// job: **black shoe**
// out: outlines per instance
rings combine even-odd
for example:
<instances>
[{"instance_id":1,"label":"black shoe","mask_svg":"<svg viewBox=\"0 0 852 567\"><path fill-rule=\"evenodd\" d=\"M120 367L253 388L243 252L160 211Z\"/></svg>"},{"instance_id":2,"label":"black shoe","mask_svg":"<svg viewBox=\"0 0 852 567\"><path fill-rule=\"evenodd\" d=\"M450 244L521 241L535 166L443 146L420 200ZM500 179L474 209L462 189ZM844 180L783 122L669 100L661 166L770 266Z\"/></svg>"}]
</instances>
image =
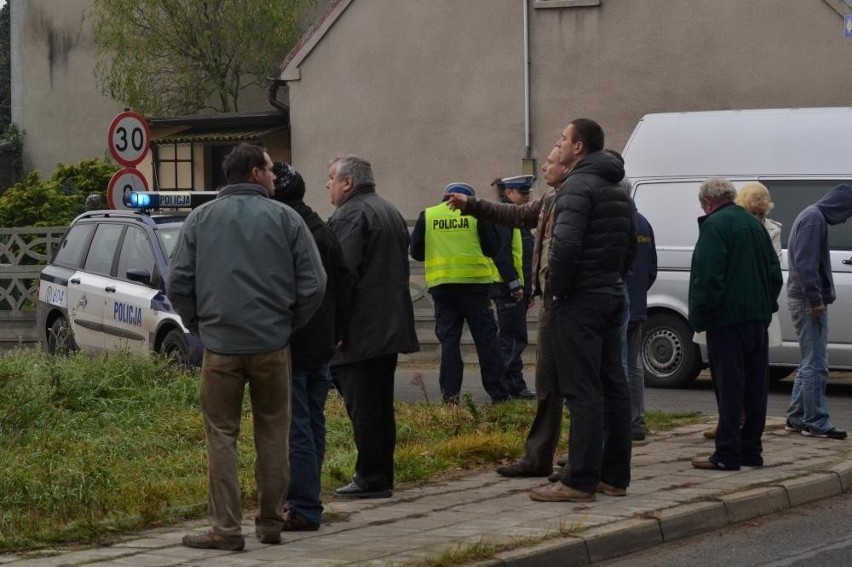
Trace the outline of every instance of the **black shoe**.
<instances>
[{"instance_id":1,"label":"black shoe","mask_svg":"<svg viewBox=\"0 0 852 567\"><path fill-rule=\"evenodd\" d=\"M496 471L498 475L511 478L518 477L547 477L552 471L552 467L538 469L523 461L519 461L510 465L502 466L497 468Z\"/></svg>"},{"instance_id":2,"label":"black shoe","mask_svg":"<svg viewBox=\"0 0 852 567\"><path fill-rule=\"evenodd\" d=\"M788 417L785 426L785 431L793 433L802 433L802 425L793 423Z\"/></svg>"},{"instance_id":3,"label":"black shoe","mask_svg":"<svg viewBox=\"0 0 852 567\"><path fill-rule=\"evenodd\" d=\"M282 531L316 531L320 528L320 524L309 521L291 511L285 514L285 520L282 526Z\"/></svg>"},{"instance_id":4,"label":"black shoe","mask_svg":"<svg viewBox=\"0 0 852 567\"><path fill-rule=\"evenodd\" d=\"M757 456L753 457L743 457L741 460L741 465L751 467L763 467L764 463L762 456Z\"/></svg>"},{"instance_id":5,"label":"black shoe","mask_svg":"<svg viewBox=\"0 0 852 567\"><path fill-rule=\"evenodd\" d=\"M512 397L518 399L532 400L536 399L536 393L532 391L528 388L524 388L524 389L512 395Z\"/></svg>"},{"instance_id":6,"label":"black shoe","mask_svg":"<svg viewBox=\"0 0 852 567\"><path fill-rule=\"evenodd\" d=\"M723 462L713 460L711 455L707 457L696 457L692 459L692 466L699 469L725 471L736 471L740 470L740 465L735 465L727 464Z\"/></svg>"},{"instance_id":7,"label":"black shoe","mask_svg":"<svg viewBox=\"0 0 852 567\"><path fill-rule=\"evenodd\" d=\"M632 433L631 438L632 436L632 441L644 441L646 437L644 431L640 431L642 432L636 432Z\"/></svg>"},{"instance_id":8,"label":"black shoe","mask_svg":"<svg viewBox=\"0 0 852 567\"><path fill-rule=\"evenodd\" d=\"M565 467L567 463L567 458L565 457L561 457L563 458L558 458L556 461L557 466L561 467Z\"/></svg>"},{"instance_id":9,"label":"black shoe","mask_svg":"<svg viewBox=\"0 0 852 567\"><path fill-rule=\"evenodd\" d=\"M801 431L802 435L811 437L822 438L826 438L838 440L843 440L847 438L847 432L838 430L833 428L825 432L817 432L804 425Z\"/></svg>"},{"instance_id":10,"label":"black shoe","mask_svg":"<svg viewBox=\"0 0 852 567\"><path fill-rule=\"evenodd\" d=\"M388 488L385 489L375 490L368 489L361 486L354 481L349 484L335 490L335 494L340 497L364 499L369 499L388 498L392 496L392 490Z\"/></svg>"},{"instance_id":11,"label":"black shoe","mask_svg":"<svg viewBox=\"0 0 852 567\"><path fill-rule=\"evenodd\" d=\"M557 471L555 471L548 476L548 481L552 483L557 482L561 480L564 474L565 473L561 470Z\"/></svg>"}]
</instances>

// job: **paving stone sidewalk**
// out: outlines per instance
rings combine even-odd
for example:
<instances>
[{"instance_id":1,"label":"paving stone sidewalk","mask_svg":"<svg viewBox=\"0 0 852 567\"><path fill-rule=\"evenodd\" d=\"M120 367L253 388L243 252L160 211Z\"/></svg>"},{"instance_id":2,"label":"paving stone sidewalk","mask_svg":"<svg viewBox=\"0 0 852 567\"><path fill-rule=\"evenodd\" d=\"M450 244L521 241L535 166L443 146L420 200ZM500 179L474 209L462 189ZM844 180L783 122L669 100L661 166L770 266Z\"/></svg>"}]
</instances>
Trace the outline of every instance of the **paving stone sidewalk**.
<instances>
[{"instance_id":1,"label":"paving stone sidewalk","mask_svg":"<svg viewBox=\"0 0 852 567\"><path fill-rule=\"evenodd\" d=\"M646 441L633 445L633 481L625 498L599 496L597 502L585 504L533 502L527 492L545 479L504 479L489 471L422 487L397 490L392 499L367 501L332 501L325 504L329 520L318 532L285 533L283 545L263 545L254 536L250 519L245 523L246 549L240 553L188 549L179 544L184 533L206 531L207 523L202 521L139 533L113 546L71 551L40 552L37 556L0 555L1 567L116 566L153 567L179 566L250 567L370 565L384 567L421 564L450 550L493 547L492 557L467 565L498 566L585 565L841 493L852 488L852 442L809 438L785 432L781 418L770 418L764 440L766 466L727 473L694 469L690 462L693 456L711 453L714 444L700 436L707 423L650 435Z\"/></svg>"}]
</instances>

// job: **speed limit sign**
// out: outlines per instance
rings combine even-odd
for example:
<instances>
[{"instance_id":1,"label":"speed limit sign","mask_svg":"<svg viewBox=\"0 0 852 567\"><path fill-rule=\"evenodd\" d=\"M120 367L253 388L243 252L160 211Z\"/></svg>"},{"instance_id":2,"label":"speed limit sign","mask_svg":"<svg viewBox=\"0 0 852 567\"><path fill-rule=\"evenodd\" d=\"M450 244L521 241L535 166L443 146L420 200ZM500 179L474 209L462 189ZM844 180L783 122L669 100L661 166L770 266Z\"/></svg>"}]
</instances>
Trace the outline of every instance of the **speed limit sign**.
<instances>
[{"instance_id":1,"label":"speed limit sign","mask_svg":"<svg viewBox=\"0 0 852 567\"><path fill-rule=\"evenodd\" d=\"M110 126L108 136L108 144L111 155L119 164L130 167L134 166L143 160L148 150L150 139L150 132L146 121L141 114L131 111L125 111L118 114L113 120Z\"/></svg>"},{"instance_id":2,"label":"speed limit sign","mask_svg":"<svg viewBox=\"0 0 852 567\"><path fill-rule=\"evenodd\" d=\"M132 192L141 192L148 191L148 184L146 180L138 170L129 167L117 171L112 177L109 183L107 191L107 201L110 209L124 210L130 208L125 198Z\"/></svg>"}]
</instances>

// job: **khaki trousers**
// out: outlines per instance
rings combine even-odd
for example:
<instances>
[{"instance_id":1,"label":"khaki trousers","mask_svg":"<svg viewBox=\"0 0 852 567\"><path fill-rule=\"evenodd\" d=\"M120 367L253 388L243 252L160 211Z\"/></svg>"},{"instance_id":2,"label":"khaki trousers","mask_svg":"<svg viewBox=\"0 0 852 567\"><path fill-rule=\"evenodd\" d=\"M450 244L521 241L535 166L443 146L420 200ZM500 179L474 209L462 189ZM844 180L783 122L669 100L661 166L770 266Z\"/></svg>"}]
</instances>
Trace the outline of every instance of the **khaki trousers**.
<instances>
[{"instance_id":1,"label":"khaki trousers","mask_svg":"<svg viewBox=\"0 0 852 567\"><path fill-rule=\"evenodd\" d=\"M261 533L280 531L283 524L283 508L289 483L289 462L288 451L290 416L290 386L291 368L289 346L279 350L261 354L228 355L218 354L205 349L202 366L201 403L207 446L208 470L208 514L215 533L226 535L241 535L242 511L237 466L237 440L239 435L243 394L248 382L254 427L254 438L256 454L255 471L259 509L255 519L256 529Z\"/></svg>"}]
</instances>

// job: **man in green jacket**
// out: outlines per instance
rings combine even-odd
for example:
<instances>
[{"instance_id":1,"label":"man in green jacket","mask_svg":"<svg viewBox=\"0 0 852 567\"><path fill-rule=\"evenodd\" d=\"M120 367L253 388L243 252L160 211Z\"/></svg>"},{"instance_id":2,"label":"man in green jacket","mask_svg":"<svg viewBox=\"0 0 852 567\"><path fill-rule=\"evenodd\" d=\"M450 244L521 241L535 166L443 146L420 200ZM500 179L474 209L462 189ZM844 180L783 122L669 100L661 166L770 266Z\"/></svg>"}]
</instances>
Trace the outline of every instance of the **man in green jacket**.
<instances>
[{"instance_id":1,"label":"man in green jacket","mask_svg":"<svg viewBox=\"0 0 852 567\"><path fill-rule=\"evenodd\" d=\"M699 187L699 202L706 215L699 218L699 238L693 253L689 289L689 321L695 331L706 331L709 362L716 390L720 416L715 452L707 457L696 457L692 463L696 468L716 470L739 470L741 466L763 466L761 435L765 424L768 389L768 353L767 330L773 312L778 309L777 298L783 284L779 261L767 232L752 214L733 203L737 190L725 179L710 178Z\"/></svg>"}]
</instances>

